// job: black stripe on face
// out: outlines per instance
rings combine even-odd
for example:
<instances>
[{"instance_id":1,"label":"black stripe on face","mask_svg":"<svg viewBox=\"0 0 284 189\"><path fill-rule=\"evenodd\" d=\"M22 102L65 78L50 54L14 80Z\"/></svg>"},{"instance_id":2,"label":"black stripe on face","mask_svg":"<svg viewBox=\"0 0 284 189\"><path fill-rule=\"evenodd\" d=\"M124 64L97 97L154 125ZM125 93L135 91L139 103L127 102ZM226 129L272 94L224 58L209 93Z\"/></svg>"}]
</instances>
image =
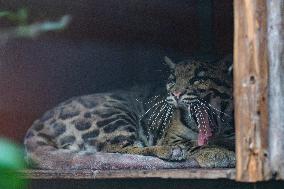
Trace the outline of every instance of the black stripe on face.
<instances>
[{"instance_id":1,"label":"black stripe on face","mask_svg":"<svg viewBox=\"0 0 284 189\"><path fill-rule=\"evenodd\" d=\"M92 126L91 122L90 122L86 120L78 120L80 121L76 121L75 124L75 128L80 131L86 130L90 128Z\"/></svg>"},{"instance_id":2,"label":"black stripe on face","mask_svg":"<svg viewBox=\"0 0 284 189\"><path fill-rule=\"evenodd\" d=\"M210 88L209 91L212 91L214 95L214 96L218 96L222 99L230 99L231 97L231 96L225 93L222 93L216 89L212 88Z\"/></svg>"},{"instance_id":3,"label":"black stripe on face","mask_svg":"<svg viewBox=\"0 0 284 189\"><path fill-rule=\"evenodd\" d=\"M217 78L210 78L215 84L220 86L224 86L228 88L232 87L231 86L225 82L224 81L226 80L223 81Z\"/></svg>"},{"instance_id":4,"label":"black stripe on face","mask_svg":"<svg viewBox=\"0 0 284 189\"><path fill-rule=\"evenodd\" d=\"M189 82L192 86L194 82L197 81L203 81L201 80L205 81L210 80L215 83L215 84L219 86L223 86L228 88L232 87L230 85L223 81L217 78L208 77L204 76L205 77L199 77L197 76L189 80Z\"/></svg>"},{"instance_id":5,"label":"black stripe on face","mask_svg":"<svg viewBox=\"0 0 284 189\"><path fill-rule=\"evenodd\" d=\"M176 80L176 76L172 74L168 77L167 83L169 86L175 84Z\"/></svg>"},{"instance_id":6,"label":"black stripe on face","mask_svg":"<svg viewBox=\"0 0 284 189\"><path fill-rule=\"evenodd\" d=\"M89 141L87 140L92 139L98 136L100 132L99 130L94 130L92 131L91 131L82 135L82 139L85 141Z\"/></svg>"},{"instance_id":7,"label":"black stripe on face","mask_svg":"<svg viewBox=\"0 0 284 189\"><path fill-rule=\"evenodd\" d=\"M188 101L193 100L194 100L198 98L199 97L195 94L193 93L186 93L186 97L183 98L183 100L190 100Z\"/></svg>"},{"instance_id":8,"label":"black stripe on face","mask_svg":"<svg viewBox=\"0 0 284 189\"><path fill-rule=\"evenodd\" d=\"M109 124L104 127L103 129L105 133L109 133L113 132L120 127L122 127L128 124L128 122L124 120L118 119L120 120L116 120L116 121Z\"/></svg>"},{"instance_id":9,"label":"black stripe on face","mask_svg":"<svg viewBox=\"0 0 284 189\"><path fill-rule=\"evenodd\" d=\"M172 99L173 98L172 96L169 97L172 97L172 98L168 98L166 99L168 103L171 103L175 101Z\"/></svg>"},{"instance_id":10,"label":"black stripe on face","mask_svg":"<svg viewBox=\"0 0 284 189\"><path fill-rule=\"evenodd\" d=\"M218 124L218 119L217 115L213 114L210 112L209 111L210 115L209 114L211 121L211 123L212 127L210 127L214 129L214 132L218 131L219 127L218 129L219 125Z\"/></svg>"},{"instance_id":11,"label":"black stripe on face","mask_svg":"<svg viewBox=\"0 0 284 189\"><path fill-rule=\"evenodd\" d=\"M194 76L198 77L198 76L202 71L203 73L204 71L205 75L208 70L208 68L204 67L199 67L195 69L194 72Z\"/></svg>"},{"instance_id":12,"label":"black stripe on face","mask_svg":"<svg viewBox=\"0 0 284 189\"><path fill-rule=\"evenodd\" d=\"M59 142L60 142L61 145L65 145L70 144L70 145L74 143L76 139L75 136L66 136L62 138L61 138Z\"/></svg>"},{"instance_id":13,"label":"black stripe on face","mask_svg":"<svg viewBox=\"0 0 284 189\"><path fill-rule=\"evenodd\" d=\"M211 101L212 96L211 98L212 94L212 93L210 93L206 95L203 99L206 103L210 103Z\"/></svg>"}]
</instances>

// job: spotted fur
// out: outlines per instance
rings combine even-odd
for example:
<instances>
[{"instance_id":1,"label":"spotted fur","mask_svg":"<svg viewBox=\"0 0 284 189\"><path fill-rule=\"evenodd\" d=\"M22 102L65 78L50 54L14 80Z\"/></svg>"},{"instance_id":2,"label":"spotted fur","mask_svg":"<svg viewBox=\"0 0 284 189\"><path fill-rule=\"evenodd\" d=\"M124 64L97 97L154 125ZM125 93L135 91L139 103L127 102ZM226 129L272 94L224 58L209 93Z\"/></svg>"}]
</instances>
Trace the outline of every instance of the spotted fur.
<instances>
[{"instance_id":1,"label":"spotted fur","mask_svg":"<svg viewBox=\"0 0 284 189\"><path fill-rule=\"evenodd\" d=\"M153 87L134 88L128 91L118 91L110 93L95 94L71 98L45 113L40 119L36 120L28 131L25 138L26 156L29 163L41 168L48 167L44 155L57 154L57 159L51 160L51 163L66 156L62 161L68 161L70 154L82 154L86 156L91 153L95 155L101 153L116 153L153 156L169 161L178 161L192 159L201 167L221 167L234 166L234 152L227 150L232 148L234 137L232 115L232 85L227 62L217 64L192 61L187 61L175 64L168 58L164 58L171 70L166 89ZM218 159L216 154L220 154L222 158ZM73 159L71 164L76 164Z\"/></svg>"}]
</instances>

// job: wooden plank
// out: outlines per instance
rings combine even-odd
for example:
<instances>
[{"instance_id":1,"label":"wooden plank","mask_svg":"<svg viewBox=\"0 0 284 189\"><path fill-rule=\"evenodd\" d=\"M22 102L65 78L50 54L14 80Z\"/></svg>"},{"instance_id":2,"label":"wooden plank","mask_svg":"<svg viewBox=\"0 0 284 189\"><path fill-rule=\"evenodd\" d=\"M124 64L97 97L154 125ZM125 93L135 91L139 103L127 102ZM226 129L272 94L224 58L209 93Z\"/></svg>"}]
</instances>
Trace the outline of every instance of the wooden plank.
<instances>
[{"instance_id":1,"label":"wooden plank","mask_svg":"<svg viewBox=\"0 0 284 189\"><path fill-rule=\"evenodd\" d=\"M24 178L33 179L125 179L129 178L133 179L142 178L161 178L168 179L166 178L177 179L221 179L219 178L226 179L235 179L235 169L162 169L160 170L23 170L19 172Z\"/></svg>"},{"instance_id":2,"label":"wooden plank","mask_svg":"<svg viewBox=\"0 0 284 189\"><path fill-rule=\"evenodd\" d=\"M236 174L236 180L240 181L251 182L265 180L269 178L268 161L267 153L268 147L268 107L267 103L268 93L267 89L268 79L267 45L266 36L266 0L235 0L234 3L234 62L234 93L235 113L236 135L236 153L237 157Z\"/></svg>"},{"instance_id":3,"label":"wooden plank","mask_svg":"<svg viewBox=\"0 0 284 189\"><path fill-rule=\"evenodd\" d=\"M270 126L269 129L269 145L270 163L273 171L273 175L278 179L284 179L284 144L283 140L284 132L284 118L283 114L284 110L284 51L284 0L273 0L271 1L267 1L268 13L268 47L270 67L269 82L269 94L270 92L269 101L269 114L270 112L269 121Z\"/></svg>"}]
</instances>

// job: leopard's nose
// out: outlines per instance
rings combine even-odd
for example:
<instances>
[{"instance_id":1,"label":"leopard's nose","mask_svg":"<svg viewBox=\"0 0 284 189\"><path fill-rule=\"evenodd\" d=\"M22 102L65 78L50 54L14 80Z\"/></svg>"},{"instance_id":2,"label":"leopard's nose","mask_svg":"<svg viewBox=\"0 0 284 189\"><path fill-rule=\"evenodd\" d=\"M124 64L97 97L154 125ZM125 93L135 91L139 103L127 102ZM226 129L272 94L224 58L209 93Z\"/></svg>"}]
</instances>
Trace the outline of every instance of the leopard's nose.
<instances>
[{"instance_id":1,"label":"leopard's nose","mask_svg":"<svg viewBox=\"0 0 284 189\"><path fill-rule=\"evenodd\" d=\"M178 98L179 99L182 93L180 92L175 91L175 92L172 93L174 97Z\"/></svg>"},{"instance_id":2,"label":"leopard's nose","mask_svg":"<svg viewBox=\"0 0 284 189\"><path fill-rule=\"evenodd\" d=\"M172 92L172 94L176 100L179 100L181 97L185 92L183 91L176 91Z\"/></svg>"}]
</instances>

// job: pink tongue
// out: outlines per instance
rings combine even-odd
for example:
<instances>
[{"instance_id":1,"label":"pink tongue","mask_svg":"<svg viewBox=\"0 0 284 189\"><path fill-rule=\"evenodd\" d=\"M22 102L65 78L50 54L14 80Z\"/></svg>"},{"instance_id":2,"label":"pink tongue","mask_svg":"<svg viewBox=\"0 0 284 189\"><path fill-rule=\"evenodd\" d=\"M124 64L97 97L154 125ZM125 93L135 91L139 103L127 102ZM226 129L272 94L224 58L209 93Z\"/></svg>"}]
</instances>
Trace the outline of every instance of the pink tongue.
<instances>
[{"instance_id":1,"label":"pink tongue","mask_svg":"<svg viewBox=\"0 0 284 189\"><path fill-rule=\"evenodd\" d=\"M200 146L204 145L208 143L208 139L212 136L212 129L210 128L208 115L206 111L204 110L199 110L198 113L198 120L197 118L199 132L198 137L198 146Z\"/></svg>"}]
</instances>

